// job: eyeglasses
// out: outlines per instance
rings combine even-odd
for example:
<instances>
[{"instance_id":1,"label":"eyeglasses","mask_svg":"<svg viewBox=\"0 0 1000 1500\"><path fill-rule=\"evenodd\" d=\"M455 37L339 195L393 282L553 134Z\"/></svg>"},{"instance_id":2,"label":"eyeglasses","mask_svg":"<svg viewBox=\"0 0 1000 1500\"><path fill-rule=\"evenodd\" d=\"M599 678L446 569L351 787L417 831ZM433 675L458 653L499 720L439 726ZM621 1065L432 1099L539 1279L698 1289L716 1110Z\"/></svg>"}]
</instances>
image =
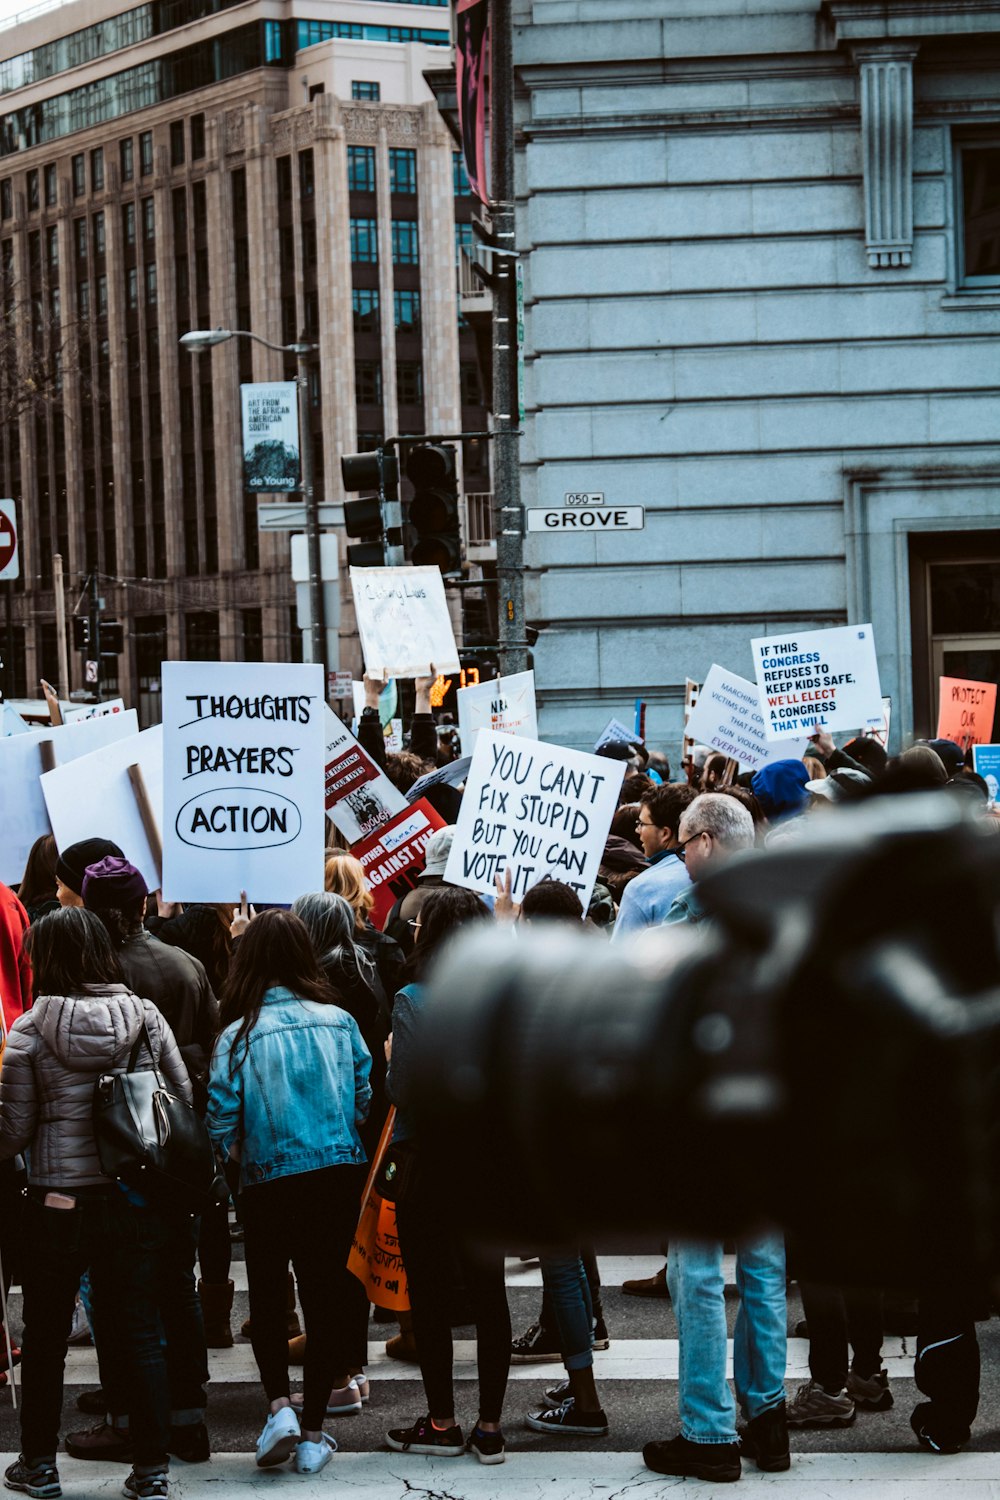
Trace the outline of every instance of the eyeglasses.
<instances>
[{"instance_id":1,"label":"eyeglasses","mask_svg":"<svg viewBox=\"0 0 1000 1500\"><path fill-rule=\"evenodd\" d=\"M704 835L712 837L711 831L707 830L700 830L694 834L683 840L678 841L678 848L682 851L686 850L687 845Z\"/></svg>"},{"instance_id":2,"label":"eyeglasses","mask_svg":"<svg viewBox=\"0 0 1000 1500\"><path fill-rule=\"evenodd\" d=\"M654 827L660 826L650 821L643 821L641 818L636 820L636 828L638 829Z\"/></svg>"}]
</instances>

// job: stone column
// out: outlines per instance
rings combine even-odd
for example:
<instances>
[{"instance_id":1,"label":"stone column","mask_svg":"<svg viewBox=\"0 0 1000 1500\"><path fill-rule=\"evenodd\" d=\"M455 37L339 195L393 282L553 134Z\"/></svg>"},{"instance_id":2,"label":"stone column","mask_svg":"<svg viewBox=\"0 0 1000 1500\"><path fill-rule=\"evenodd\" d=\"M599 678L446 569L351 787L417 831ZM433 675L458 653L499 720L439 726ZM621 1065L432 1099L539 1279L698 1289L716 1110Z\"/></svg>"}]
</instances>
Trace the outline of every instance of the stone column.
<instances>
[{"instance_id":1,"label":"stone column","mask_svg":"<svg viewBox=\"0 0 1000 1500\"><path fill-rule=\"evenodd\" d=\"M458 308L455 264L454 205L452 174L452 140L433 104L423 106L418 180L419 196L420 275L425 418L428 432L459 431L461 422L457 326Z\"/></svg>"},{"instance_id":2,"label":"stone column","mask_svg":"<svg viewBox=\"0 0 1000 1500\"><path fill-rule=\"evenodd\" d=\"M854 49L860 75L862 145L866 226L866 246L870 267L881 269L907 267L911 265L913 244L912 167L913 115L913 61L919 49L913 46L882 45Z\"/></svg>"},{"instance_id":3,"label":"stone column","mask_svg":"<svg viewBox=\"0 0 1000 1500\"><path fill-rule=\"evenodd\" d=\"M379 284L384 436L395 435L398 430L398 410L396 384L396 342L394 312L394 280L392 254L392 224L389 174L388 131L392 124L392 112L384 111L379 121L376 142L376 202L379 264Z\"/></svg>"}]
</instances>

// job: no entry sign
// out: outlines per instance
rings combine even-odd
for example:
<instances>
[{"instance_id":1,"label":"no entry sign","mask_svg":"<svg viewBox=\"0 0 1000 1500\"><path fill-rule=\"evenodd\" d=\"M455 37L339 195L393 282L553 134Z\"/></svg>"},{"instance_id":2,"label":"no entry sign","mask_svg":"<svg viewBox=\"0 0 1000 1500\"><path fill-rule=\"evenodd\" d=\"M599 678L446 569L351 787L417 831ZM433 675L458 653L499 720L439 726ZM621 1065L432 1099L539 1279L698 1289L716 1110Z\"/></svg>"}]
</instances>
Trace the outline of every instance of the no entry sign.
<instances>
[{"instance_id":1,"label":"no entry sign","mask_svg":"<svg viewBox=\"0 0 1000 1500\"><path fill-rule=\"evenodd\" d=\"M16 523L15 503L13 499L0 499L0 580L16 579L19 575L19 558Z\"/></svg>"}]
</instances>

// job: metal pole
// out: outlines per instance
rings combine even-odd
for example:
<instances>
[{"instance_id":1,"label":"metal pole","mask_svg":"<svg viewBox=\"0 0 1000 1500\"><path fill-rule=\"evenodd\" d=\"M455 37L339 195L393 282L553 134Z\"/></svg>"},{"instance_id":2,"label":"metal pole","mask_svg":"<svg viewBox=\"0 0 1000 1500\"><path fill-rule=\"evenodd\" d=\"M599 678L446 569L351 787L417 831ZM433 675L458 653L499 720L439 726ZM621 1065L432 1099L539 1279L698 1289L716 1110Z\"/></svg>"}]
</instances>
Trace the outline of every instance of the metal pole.
<instances>
[{"instance_id":1,"label":"metal pole","mask_svg":"<svg viewBox=\"0 0 1000 1500\"><path fill-rule=\"evenodd\" d=\"M327 694L326 630L325 597L322 577L319 514L314 484L313 451L307 358L305 353L297 352L297 374L300 435L301 489L305 505L311 625L312 660L322 665L324 673L324 698Z\"/></svg>"},{"instance_id":2,"label":"metal pole","mask_svg":"<svg viewBox=\"0 0 1000 1500\"><path fill-rule=\"evenodd\" d=\"M495 440L493 457L494 523L497 551L500 674L510 675L527 669L527 657L523 578L523 522L517 429L519 425L517 359L515 262L507 256L495 256L493 379ZM492 0L491 13L491 122L493 233L502 247L515 249L513 88L514 84L511 0Z\"/></svg>"},{"instance_id":3,"label":"metal pole","mask_svg":"<svg viewBox=\"0 0 1000 1500\"><path fill-rule=\"evenodd\" d=\"M100 648L100 637L101 601L99 590L99 577L96 570L90 574L89 651L89 659L96 663L96 678L93 686L96 699L101 701L102 662Z\"/></svg>"},{"instance_id":4,"label":"metal pole","mask_svg":"<svg viewBox=\"0 0 1000 1500\"><path fill-rule=\"evenodd\" d=\"M14 654L13 599L13 580L7 580L4 586L5 612L5 633L4 670L0 692L0 701L5 698L10 699L13 695L12 690L14 683Z\"/></svg>"},{"instance_id":5,"label":"metal pole","mask_svg":"<svg viewBox=\"0 0 1000 1500\"><path fill-rule=\"evenodd\" d=\"M65 698L69 696L70 686L67 641L63 564L62 555L57 553L53 557L54 574L55 612L57 639L59 694Z\"/></svg>"}]
</instances>

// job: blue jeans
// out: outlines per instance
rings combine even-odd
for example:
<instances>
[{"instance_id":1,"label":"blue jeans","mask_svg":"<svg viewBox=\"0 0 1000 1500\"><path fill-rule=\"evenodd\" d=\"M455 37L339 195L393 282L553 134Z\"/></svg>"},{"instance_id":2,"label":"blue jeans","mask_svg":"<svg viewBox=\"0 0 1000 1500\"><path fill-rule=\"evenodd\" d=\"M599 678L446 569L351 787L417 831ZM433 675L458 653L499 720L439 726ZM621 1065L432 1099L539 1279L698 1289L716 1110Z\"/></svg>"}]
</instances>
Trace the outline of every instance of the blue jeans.
<instances>
[{"instance_id":1,"label":"blue jeans","mask_svg":"<svg viewBox=\"0 0 1000 1500\"><path fill-rule=\"evenodd\" d=\"M540 1262L544 1287L549 1299L564 1364L568 1372L591 1367L593 1363L593 1317L590 1287L581 1256L576 1253L564 1255L540 1255Z\"/></svg>"},{"instance_id":2,"label":"blue jeans","mask_svg":"<svg viewBox=\"0 0 1000 1500\"><path fill-rule=\"evenodd\" d=\"M679 1400L682 1437L704 1445L736 1442L736 1407L726 1379L727 1336L722 1244L685 1241L669 1244L668 1283L678 1325L679 1345ZM786 1359L786 1306L784 1242L779 1235L770 1235L738 1244L736 1277L740 1303L735 1326L733 1361L737 1398L743 1414L749 1421L783 1402Z\"/></svg>"}]
</instances>

